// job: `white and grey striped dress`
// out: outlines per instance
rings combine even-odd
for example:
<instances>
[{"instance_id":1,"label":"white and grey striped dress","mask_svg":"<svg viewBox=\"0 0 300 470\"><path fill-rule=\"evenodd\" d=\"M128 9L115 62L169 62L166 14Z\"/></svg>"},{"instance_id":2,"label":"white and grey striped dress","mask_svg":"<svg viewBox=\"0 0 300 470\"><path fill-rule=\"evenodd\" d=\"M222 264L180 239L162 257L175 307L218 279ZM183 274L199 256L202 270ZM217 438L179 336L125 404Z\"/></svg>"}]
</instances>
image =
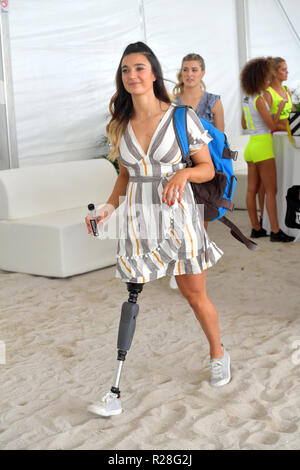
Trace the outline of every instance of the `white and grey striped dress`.
<instances>
[{"instance_id":1,"label":"white and grey striped dress","mask_svg":"<svg viewBox=\"0 0 300 470\"><path fill-rule=\"evenodd\" d=\"M173 127L173 112L174 108L172 104L159 123L151 141L146 155L141 148L129 123L120 142L119 153L119 160L127 169L130 175L125 201L120 207L123 214L119 237L116 276L127 282L145 283L167 275L197 274L214 265L223 254L221 250L210 240L203 226L201 212L195 203L190 183L186 184L181 202L176 201L174 205L169 207L166 203L162 203L162 194L164 186L176 171L185 167ZM203 128L195 112L189 109L187 117L188 138L190 151L194 152L200 149L202 145L210 142L211 138Z\"/></svg>"}]
</instances>

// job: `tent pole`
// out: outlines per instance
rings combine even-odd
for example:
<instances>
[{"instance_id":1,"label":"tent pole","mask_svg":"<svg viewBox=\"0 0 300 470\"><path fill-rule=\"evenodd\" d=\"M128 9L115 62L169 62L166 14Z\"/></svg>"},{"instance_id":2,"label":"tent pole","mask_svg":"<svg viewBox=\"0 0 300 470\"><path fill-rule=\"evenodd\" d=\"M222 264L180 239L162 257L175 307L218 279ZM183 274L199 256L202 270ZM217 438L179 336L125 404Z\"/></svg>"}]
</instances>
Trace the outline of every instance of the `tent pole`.
<instances>
[{"instance_id":1,"label":"tent pole","mask_svg":"<svg viewBox=\"0 0 300 470\"><path fill-rule=\"evenodd\" d=\"M238 48L239 66L240 72L243 67L245 63L249 60L251 55L250 50L249 20L248 5L248 0L235 0L236 7L237 29Z\"/></svg>"},{"instance_id":2,"label":"tent pole","mask_svg":"<svg viewBox=\"0 0 300 470\"><path fill-rule=\"evenodd\" d=\"M8 1L0 1L0 170L19 167L16 127L14 107L13 86L11 64L10 46Z\"/></svg>"},{"instance_id":3,"label":"tent pole","mask_svg":"<svg viewBox=\"0 0 300 470\"><path fill-rule=\"evenodd\" d=\"M249 25L248 4L248 0L235 0L236 10L237 37L237 44L239 71L240 72L245 64L250 58L250 44ZM241 88L239 88L240 98L240 103L242 103L242 99L243 97ZM240 107L240 117L241 115L241 105ZM242 134L246 134L243 129Z\"/></svg>"},{"instance_id":4,"label":"tent pole","mask_svg":"<svg viewBox=\"0 0 300 470\"><path fill-rule=\"evenodd\" d=\"M139 4L140 22L141 28L144 42L147 43L146 25L145 18L144 0L139 0Z\"/></svg>"}]
</instances>

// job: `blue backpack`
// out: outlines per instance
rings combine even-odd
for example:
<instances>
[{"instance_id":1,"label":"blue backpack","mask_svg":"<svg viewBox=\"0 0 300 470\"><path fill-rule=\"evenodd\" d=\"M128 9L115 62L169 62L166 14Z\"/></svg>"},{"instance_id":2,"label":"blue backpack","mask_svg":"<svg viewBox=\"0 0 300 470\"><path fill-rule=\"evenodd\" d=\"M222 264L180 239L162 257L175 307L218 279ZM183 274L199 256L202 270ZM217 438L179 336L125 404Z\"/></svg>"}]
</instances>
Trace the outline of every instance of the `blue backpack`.
<instances>
[{"instance_id":1,"label":"blue backpack","mask_svg":"<svg viewBox=\"0 0 300 470\"><path fill-rule=\"evenodd\" d=\"M232 201L233 196L236 184L236 178L234 174L232 160L236 160L237 156L237 152L230 150L226 135L217 129L210 123L202 118L200 120L204 128L213 139L208 145L210 153L215 169L215 177L210 181L203 183L191 183L196 203L204 205L204 217L205 221L211 221L218 220L229 227L233 236L252 250L256 249L256 244L243 235L236 225L231 222L225 215L228 210L232 211L234 207ZM194 166L190 156L186 120L187 106L177 106L174 111L173 119L176 137L184 159L188 167Z\"/></svg>"}]
</instances>

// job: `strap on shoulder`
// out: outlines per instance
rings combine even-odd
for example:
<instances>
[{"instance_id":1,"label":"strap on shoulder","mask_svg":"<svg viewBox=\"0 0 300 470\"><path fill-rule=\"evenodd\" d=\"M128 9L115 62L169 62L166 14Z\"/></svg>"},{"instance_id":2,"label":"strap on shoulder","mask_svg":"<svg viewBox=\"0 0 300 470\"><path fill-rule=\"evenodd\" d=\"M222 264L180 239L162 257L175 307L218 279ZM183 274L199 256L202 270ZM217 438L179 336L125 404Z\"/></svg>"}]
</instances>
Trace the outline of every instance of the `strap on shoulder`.
<instances>
[{"instance_id":1,"label":"strap on shoulder","mask_svg":"<svg viewBox=\"0 0 300 470\"><path fill-rule=\"evenodd\" d=\"M187 135L187 127L186 122L187 106L176 106L173 115L173 124L176 137L178 143L181 150L182 156L186 162L189 151L189 147Z\"/></svg>"}]
</instances>

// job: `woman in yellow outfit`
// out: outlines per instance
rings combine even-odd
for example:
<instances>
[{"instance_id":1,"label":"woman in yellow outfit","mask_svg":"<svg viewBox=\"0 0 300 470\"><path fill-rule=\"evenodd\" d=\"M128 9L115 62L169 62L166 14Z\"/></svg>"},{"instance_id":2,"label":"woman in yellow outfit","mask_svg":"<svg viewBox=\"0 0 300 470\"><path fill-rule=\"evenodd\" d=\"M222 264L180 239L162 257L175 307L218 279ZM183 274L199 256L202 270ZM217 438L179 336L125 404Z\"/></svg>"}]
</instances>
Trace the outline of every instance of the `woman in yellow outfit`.
<instances>
[{"instance_id":1,"label":"woman in yellow outfit","mask_svg":"<svg viewBox=\"0 0 300 470\"><path fill-rule=\"evenodd\" d=\"M293 108L290 92L287 86L283 86L283 81L287 80L288 76L288 72L287 65L284 59L279 57L275 58L270 59L272 70L272 80L270 85L267 89L264 94L266 100L270 108L271 115L276 115L280 103L283 102L284 104L280 114L280 119L276 130L281 130L286 131L286 126L287 120Z\"/></svg>"},{"instance_id":2,"label":"woman in yellow outfit","mask_svg":"<svg viewBox=\"0 0 300 470\"><path fill-rule=\"evenodd\" d=\"M272 58L271 56L269 59L271 63L272 73L272 77L270 85L264 93L264 97L269 105L271 115L277 115L279 104L283 102L284 104L283 108L281 111L278 125L275 130L280 131L287 131L287 122L290 112L294 110L289 89L288 87L283 85L283 81L287 80L288 76L288 70L287 65L284 59L280 57ZM262 219L265 194L263 185L261 183L258 194L260 209Z\"/></svg>"},{"instance_id":3,"label":"woman in yellow outfit","mask_svg":"<svg viewBox=\"0 0 300 470\"><path fill-rule=\"evenodd\" d=\"M278 109L275 116L271 116L269 107L262 94L269 86L271 74L271 64L269 60L264 58L258 58L250 61L245 65L241 73L241 86L246 95L243 99L242 127L249 130L250 138L245 150L244 157L248 166L247 207L252 226L251 237L256 238L267 236L266 232L261 226L257 216L256 197L261 181L265 189L266 197L266 206L269 217L271 228L270 242L289 242L295 239L287 235L279 228L277 212L276 197L277 188L276 179L276 168L272 144L272 139L270 131L278 128L281 113L285 105L282 100L278 105Z\"/></svg>"}]
</instances>

